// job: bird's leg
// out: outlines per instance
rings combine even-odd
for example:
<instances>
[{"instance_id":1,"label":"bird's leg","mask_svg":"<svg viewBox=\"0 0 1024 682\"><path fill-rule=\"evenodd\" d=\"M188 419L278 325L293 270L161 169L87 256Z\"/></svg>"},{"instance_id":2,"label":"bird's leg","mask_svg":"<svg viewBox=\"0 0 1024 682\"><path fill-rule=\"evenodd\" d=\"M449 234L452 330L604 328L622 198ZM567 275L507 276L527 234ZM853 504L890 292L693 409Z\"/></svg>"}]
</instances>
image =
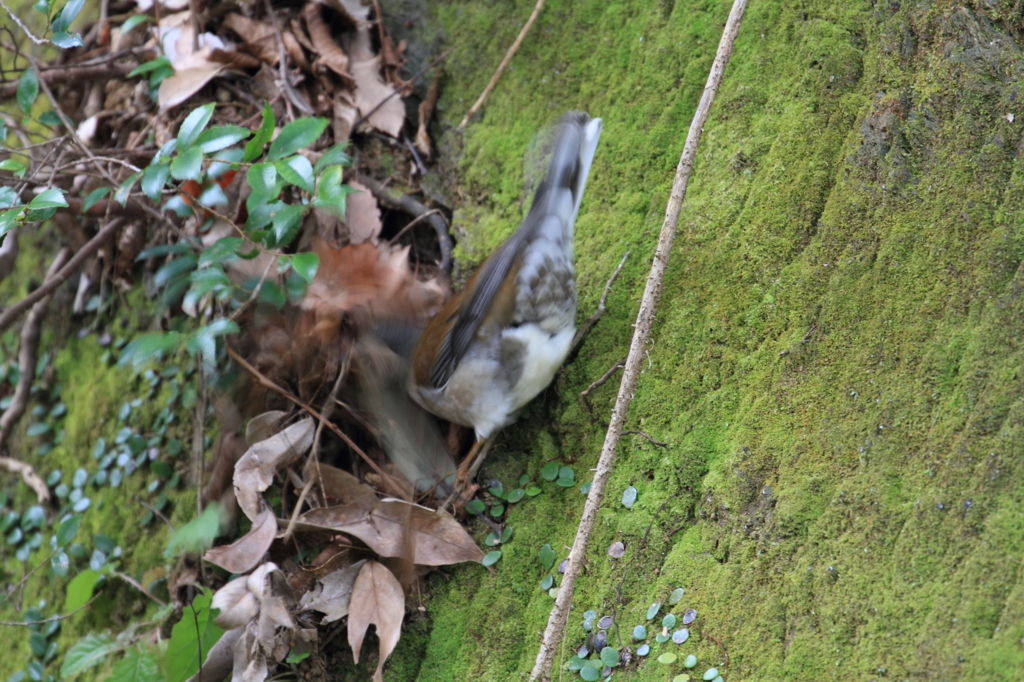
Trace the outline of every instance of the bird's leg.
<instances>
[{"instance_id":1,"label":"bird's leg","mask_svg":"<svg viewBox=\"0 0 1024 682\"><path fill-rule=\"evenodd\" d=\"M465 469L465 465L471 461L472 463L466 471L464 479L465 482L472 481L475 477L480 468L485 457L494 441L496 433L491 436L477 441L459 468L460 473Z\"/></svg>"}]
</instances>

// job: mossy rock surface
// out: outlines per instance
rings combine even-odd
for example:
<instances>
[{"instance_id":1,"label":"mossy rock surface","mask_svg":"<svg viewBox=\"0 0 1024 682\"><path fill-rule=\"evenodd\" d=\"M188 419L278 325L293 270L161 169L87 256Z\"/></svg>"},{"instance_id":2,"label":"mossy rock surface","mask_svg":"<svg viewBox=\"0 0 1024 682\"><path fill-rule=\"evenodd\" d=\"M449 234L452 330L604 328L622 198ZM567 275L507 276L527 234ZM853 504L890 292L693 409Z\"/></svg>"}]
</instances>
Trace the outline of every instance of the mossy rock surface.
<instances>
[{"instance_id":1,"label":"mossy rock surface","mask_svg":"<svg viewBox=\"0 0 1024 682\"><path fill-rule=\"evenodd\" d=\"M685 587L678 609L697 608L702 628L729 650L729 680L1015 680L1024 668L1024 513L1022 368L1024 217L1022 175L1021 10L1010 2L809 2L752 2L702 140L648 355L627 425L667 444L660 448L638 435L625 436L574 602L565 659L584 641L583 610L617 614L626 645L651 604ZM590 421L577 395L625 355L678 158L728 12L729 2L549 2L489 100L461 137L451 131L485 85L535 3L451 2L436 7L436 18L454 52L448 61L441 116L457 158L465 215L459 252L472 263L512 232L529 204L524 157L537 130L571 107L603 117L606 126L576 230L581 318L590 314L621 255L631 253L603 318L575 358L490 457L488 474L510 483L556 454L572 458L581 483L590 479L606 429ZM540 587L539 548L547 542L565 559L585 500L578 490L547 485L543 494L512 507L507 520L517 531L493 574L472 566L429 579L430 634L414 647L423 662L409 680L526 679L553 601ZM616 673L616 678L670 680L690 652L701 658L695 674L725 661L708 638L657 645L649 622L652 654ZM590 397L599 413L609 414L618 382L612 380ZM605 551L616 539L626 542L626 557L612 561ZM629 510L619 500L629 484L639 490L639 501ZM658 653L681 652L674 667L657 664Z\"/></svg>"}]
</instances>

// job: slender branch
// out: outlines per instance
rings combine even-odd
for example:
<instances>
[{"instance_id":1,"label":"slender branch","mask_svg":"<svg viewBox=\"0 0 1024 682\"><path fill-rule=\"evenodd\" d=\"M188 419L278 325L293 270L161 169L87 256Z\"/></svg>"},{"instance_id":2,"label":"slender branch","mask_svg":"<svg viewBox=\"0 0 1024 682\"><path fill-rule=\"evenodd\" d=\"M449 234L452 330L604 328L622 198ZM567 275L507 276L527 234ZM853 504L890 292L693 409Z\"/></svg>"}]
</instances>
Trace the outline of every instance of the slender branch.
<instances>
[{"instance_id":1,"label":"slender branch","mask_svg":"<svg viewBox=\"0 0 1024 682\"><path fill-rule=\"evenodd\" d=\"M51 40L45 39L37 38L29 29L6 4L3 0L0 0L0 5L29 38L37 45L47 44L51 44Z\"/></svg>"},{"instance_id":2,"label":"slender branch","mask_svg":"<svg viewBox=\"0 0 1024 682\"><path fill-rule=\"evenodd\" d=\"M604 290L594 313L582 324L574 337L570 346L570 357L572 355L587 334L607 311L606 304L612 285L619 275L624 264L631 252L627 250L615 270L607 281Z\"/></svg>"},{"instance_id":3,"label":"slender branch","mask_svg":"<svg viewBox=\"0 0 1024 682\"><path fill-rule=\"evenodd\" d=\"M316 419L322 419L320 412L304 402L299 398L276 384L248 362L232 348L225 343L226 352L247 371L255 377L259 383L267 388L276 392L307 412ZM331 422L325 420L324 423L371 467L378 475L396 490L402 489L399 482L382 470L378 464L374 461L346 434Z\"/></svg>"},{"instance_id":4,"label":"slender branch","mask_svg":"<svg viewBox=\"0 0 1024 682\"><path fill-rule=\"evenodd\" d=\"M55 83L73 81L108 79L124 79L134 67L129 64L122 65L116 64L94 64L96 65L66 66L46 68L37 68L37 73L40 83ZM16 94L18 82L17 81L0 86L0 100L7 100Z\"/></svg>"},{"instance_id":5,"label":"slender branch","mask_svg":"<svg viewBox=\"0 0 1024 682\"><path fill-rule=\"evenodd\" d=\"M95 595L86 603L80 607L66 614L41 620L31 621L0 621L0 625L5 626L35 626L63 620L73 616L91 605L101 595Z\"/></svg>"},{"instance_id":6,"label":"slender branch","mask_svg":"<svg viewBox=\"0 0 1024 682\"><path fill-rule=\"evenodd\" d=\"M421 217L428 218L437 235L441 254L440 269L449 274L452 266L452 242L448 230L447 222L440 213L433 213L417 200L407 195L393 194L381 183L374 179L363 175L357 175L355 180L366 187L380 202L389 208L403 211L417 218Z\"/></svg>"},{"instance_id":7,"label":"slender branch","mask_svg":"<svg viewBox=\"0 0 1024 682\"><path fill-rule=\"evenodd\" d=\"M34 304L22 330L18 361L22 371L10 406L0 417L0 452L4 446L12 430L26 410L31 388L35 374L42 322L51 299L51 294L42 297ZM0 457L0 468L19 474L25 483L34 490L40 503L48 501L50 496L48 487L31 465L12 457ZM47 279L53 276L63 265L69 256L69 249L65 247L58 252L47 273Z\"/></svg>"},{"instance_id":8,"label":"slender branch","mask_svg":"<svg viewBox=\"0 0 1024 682\"><path fill-rule=\"evenodd\" d=\"M664 277L701 135L734 45L748 0L734 0L707 82L690 127L676 173L657 247L641 303L619 392L577 533L569 556L567 569L547 625L530 679L547 679L554 661L575 591L575 585L583 565L588 544L612 469L620 437L641 369L657 306L662 292Z\"/></svg>"},{"instance_id":9,"label":"slender branch","mask_svg":"<svg viewBox=\"0 0 1024 682\"><path fill-rule=\"evenodd\" d=\"M58 271L51 277L47 277L43 284L16 304L12 305L0 313L0 333L7 329L15 319L38 301L44 298L70 277L87 258L97 251L104 243L115 235L124 223L124 219L116 218L105 226L88 242Z\"/></svg>"},{"instance_id":10,"label":"slender branch","mask_svg":"<svg viewBox=\"0 0 1024 682\"><path fill-rule=\"evenodd\" d=\"M505 55L487 86L459 124L458 129L464 129L471 117L476 114L496 85L501 75L512 59L544 6L546 0L538 0L533 11L514 42Z\"/></svg>"}]
</instances>

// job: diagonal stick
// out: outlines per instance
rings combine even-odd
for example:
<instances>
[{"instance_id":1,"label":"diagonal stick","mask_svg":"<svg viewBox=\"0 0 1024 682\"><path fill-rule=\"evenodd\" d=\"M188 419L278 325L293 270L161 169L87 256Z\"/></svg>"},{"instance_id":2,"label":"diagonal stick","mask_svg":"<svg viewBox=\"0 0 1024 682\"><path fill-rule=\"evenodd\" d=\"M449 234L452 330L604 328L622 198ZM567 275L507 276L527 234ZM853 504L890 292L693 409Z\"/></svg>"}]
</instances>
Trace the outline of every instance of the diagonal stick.
<instances>
[{"instance_id":1,"label":"diagonal stick","mask_svg":"<svg viewBox=\"0 0 1024 682\"><path fill-rule=\"evenodd\" d=\"M530 680L548 679L560 640L564 632L576 582L584 562L587 546L613 465L619 440L640 372L657 305L662 292L664 278L699 140L730 56L748 0L734 0L707 82L692 122L676 172L658 244L641 303L617 399L578 530L569 556L567 569L544 634Z\"/></svg>"}]
</instances>

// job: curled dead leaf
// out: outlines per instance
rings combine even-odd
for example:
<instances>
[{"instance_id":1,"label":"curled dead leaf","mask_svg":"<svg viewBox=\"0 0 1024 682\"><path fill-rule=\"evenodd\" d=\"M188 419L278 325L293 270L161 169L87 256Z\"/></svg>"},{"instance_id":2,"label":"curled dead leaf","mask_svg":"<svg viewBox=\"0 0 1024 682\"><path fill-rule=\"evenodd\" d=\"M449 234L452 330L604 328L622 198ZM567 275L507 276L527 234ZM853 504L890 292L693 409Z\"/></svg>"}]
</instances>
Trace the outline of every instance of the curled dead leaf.
<instances>
[{"instance_id":1,"label":"curled dead leaf","mask_svg":"<svg viewBox=\"0 0 1024 682\"><path fill-rule=\"evenodd\" d=\"M220 613L215 620L218 626L227 630L231 630L245 626L258 614L259 604L255 596L248 590L248 576L242 576L227 583L215 593L211 603L212 608L219 609Z\"/></svg>"},{"instance_id":2,"label":"curled dead leaf","mask_svg":"<svg viewBox=\"0 0 1024 682\"><path fill-rule=\"evenodd\" d=\"M334 39L321 14L322 5L318 2L310 2L304 8L302 14L314 49L319 55L318 61L341 78L348 87L354 87L354 81L348 69L349 59Z\"/></svg>"},{"instance_id":3,"label":"curled dead leaf","mask_svg":"<svg viewBox=\"0 0 1024 682\"><path fill-rule=\"evenodd\" d=\"M311 476L316 482L328 504L332 506L347 504L368 495L372 496L376 493L373 488L362 483L353 475L343 470L310 459L307 463L303 475L307 481Z\"/></svg>"},{"instance_id":4,"label":"curled dead leaf","mask_svg":"<svg viewBox=\"0 0 1024 682\"><path fill-rule=\"evenodd\" d=\"M293 462L311 448L314 432L314 421L307 417L277 434L252 446L236 463L234 479L235 492L239 505L249 518L255 521L259 513L262 500L261 495L270 485L276 472Z\"/></svg>"},{"instance_id":5,"label":"curled dead leaf","mask_svg":"<svg viewBox=\"0 0 1024 682\"><path fill-rule=\"evenodd\" d=\"M300 600L301 607L306 610L315 610L325 614L321 623L329 623L340 619L348 615L350 607L350 601L355 580L367 560L362 560L351 565L333 572L318 581L317 587L307 592Z\"/></svg>"},{"instance_id":6,"label":"curled dead leaf","mask_svg":"<svg viewBox=\"0 0 1024 682\"><path fill-rule=\"evenodd\" d=\"M483 553L466 531L451 515L396 499L378 500L369 495L346 505L311 510L300 516L300 524L316 529L325 529L347 533L360 539L383 557L403 557L412 551L412 561L418 565L439 566L471 561L480 562L483 558Z\"/></svg>"},{"instance_id":7,"label":"curled dead leaf","mask_svg":"<svg viewBox=\"0 0 1024 682\"><path fill-rule=\"evenodd\" d=\"M245 573L251 570L261 561L273 542L278 529L276 518L268 506L264 503L263 509L254 521L250 530L246 535L229 545L212 548L206 552L203 558L207 561L223 568L231 573Z\"/></svg>"},{"instance_id":8,"label":"curled dead leaf","mask_svg":"<svg viewBox=\"0 0 1024 682\"><path fill-rule=\"evenodd\" d=\"M289 413L277 410L272 410L253 417L248 423L246 427L245 440L248 447L252 446L271 437L277 432L284 419L287 419Z\"/></svg>"},{"instance_id":9,"label":"curled dead leaf","mask_svg":"<svg viewBox=\"0 0 1024 682\"><path fill-rule=\"evenodd\" d=\"M382 672L384 664L399 640L405 607L404 593L400 584L391 571L377 561L368 561L361 569L355 581L350 602L348 629L348 639L353 651L354 661L358 663L362 643L369 625L375 624L380 647L379 662L373 677L375 682L383 682Z\"/></svg>"},{"instance_id":10,"label":"curled dead leaf","mask_svg":"<svg viewBox=\"0 0 1024 682\"><path fill-rule=\"evenodd\" d=\"M376 243L379 234L383 226L381 220L380 211L377 200L366 187L355 181L350 181L349 185L357 191L346 198L345 222L348 229L350 244L360 244L368 242Z\"/></svg>"}]
</instances>

